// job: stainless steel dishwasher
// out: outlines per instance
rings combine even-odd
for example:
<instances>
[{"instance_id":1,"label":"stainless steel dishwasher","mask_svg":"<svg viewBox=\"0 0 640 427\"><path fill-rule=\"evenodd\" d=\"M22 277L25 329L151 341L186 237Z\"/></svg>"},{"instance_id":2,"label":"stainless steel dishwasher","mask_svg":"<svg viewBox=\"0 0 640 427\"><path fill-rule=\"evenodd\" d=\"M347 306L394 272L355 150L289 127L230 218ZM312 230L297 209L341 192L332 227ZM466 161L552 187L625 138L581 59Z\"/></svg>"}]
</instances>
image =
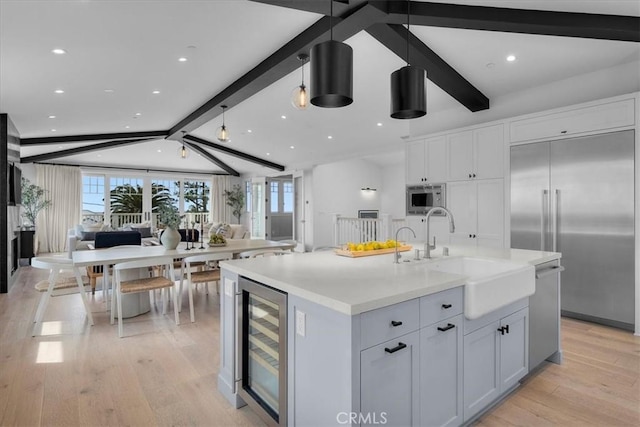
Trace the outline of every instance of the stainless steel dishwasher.
<instances>
[{"instance_id":1,"label":"stainless steel dishwasher","mask_svg":"<svg viewBox=\"0 0 640 427\"><path fill-rule=\"evenodd\" d=\"M562 355L560 333L560 305L561 287L560 273L565 269L560 264L559 259L536 266L536 291L529 299L529 373L546 360L560 364L562 360Z\"/></svg>"}]
</instances>

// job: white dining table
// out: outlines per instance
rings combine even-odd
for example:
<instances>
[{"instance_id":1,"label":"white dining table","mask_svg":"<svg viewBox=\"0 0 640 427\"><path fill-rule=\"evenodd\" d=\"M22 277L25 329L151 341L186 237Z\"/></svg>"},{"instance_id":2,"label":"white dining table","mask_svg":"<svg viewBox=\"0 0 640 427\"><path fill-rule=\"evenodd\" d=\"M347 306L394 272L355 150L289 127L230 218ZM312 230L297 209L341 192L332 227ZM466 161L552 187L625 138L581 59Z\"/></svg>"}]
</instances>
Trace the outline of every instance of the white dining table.
<instances>
[{"instance_id":1,"label":"white dining table","mask_svg":"<svg viewBox=\"0 0 640 427\"><path fill-rule=\"evenodd\" d=\"M243 252L267 249L289 249L292 245L288 242L271 241L262 239L239 239L235 240L228 240L225 246L209 246L205 242L201 250L197 242L194 249L187 249L187 243L181 242L176 249L170 250L161 245L155 246L132 246L76 251L72 253L73 268L76 279L80 287L82 282L82 268L99 265L103 265L103 294L107 304L107 288L105 284L109 283L109 266L119 263L143 259L162 258L169 257L175 259L180 259L194 255L213 253L228 253L236 256ZM150 310L148 294L144 293L130 295L128 303L123 302L123 318L133 317L146 312ZM91 315L86 295L82 295L87 315L91 320Z\"/></svg>"}]
</instances>

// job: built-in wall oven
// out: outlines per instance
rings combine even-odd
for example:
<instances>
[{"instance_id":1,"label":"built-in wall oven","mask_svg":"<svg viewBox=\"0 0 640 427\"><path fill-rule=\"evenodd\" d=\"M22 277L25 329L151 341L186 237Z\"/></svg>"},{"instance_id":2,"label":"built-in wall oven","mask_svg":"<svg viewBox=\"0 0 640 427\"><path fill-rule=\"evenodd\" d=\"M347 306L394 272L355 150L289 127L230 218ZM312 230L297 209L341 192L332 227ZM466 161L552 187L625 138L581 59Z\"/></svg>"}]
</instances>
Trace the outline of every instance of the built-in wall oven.
<instances>
[{"instance_id":1,"label":"built-in wall oven","mask_svg":"<svg viewBox=\"0 0 640 427\"><path fill-rule=\"evenodd\" d=\"M239 335L237 339L238 346L236 367L238 367L236 388L240 396L269 426L287 426L287 294L241 276L238 282L237 319L236 330Z\"/></svg>"},{"instance_id":2,"label":"built-in wall oven","mask_svg":"<svg viewBox=\"0 0 640 427\"><path fill-rule=\"evenodd\" d=\"M432 184L430 185L409 185L406 189L406 215L426 215L433 207L445 207L445 184Z\"/></svg>"}]
</instances>

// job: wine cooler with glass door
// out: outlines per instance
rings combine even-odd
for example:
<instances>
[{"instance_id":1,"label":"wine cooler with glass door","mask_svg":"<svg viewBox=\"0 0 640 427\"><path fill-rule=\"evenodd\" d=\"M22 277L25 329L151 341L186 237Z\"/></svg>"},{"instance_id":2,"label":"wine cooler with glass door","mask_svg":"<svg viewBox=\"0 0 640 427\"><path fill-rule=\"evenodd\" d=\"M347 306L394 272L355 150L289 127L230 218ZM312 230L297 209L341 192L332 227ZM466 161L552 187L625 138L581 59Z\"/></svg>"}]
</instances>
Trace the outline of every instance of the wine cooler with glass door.
<instances>
[{"instance_id":1,"label":"wine cooler with glass door","mask_svg":"<svg viewBox=\"0 0 640 427\"><path fill-rule=\"evenodd\" d=\"M268 425L279 426L287 426L287 294L241 276L238 283L237 330L239 334L238 341L238 370L237 389L240 396Z\"/></svg>"}]
</instances>

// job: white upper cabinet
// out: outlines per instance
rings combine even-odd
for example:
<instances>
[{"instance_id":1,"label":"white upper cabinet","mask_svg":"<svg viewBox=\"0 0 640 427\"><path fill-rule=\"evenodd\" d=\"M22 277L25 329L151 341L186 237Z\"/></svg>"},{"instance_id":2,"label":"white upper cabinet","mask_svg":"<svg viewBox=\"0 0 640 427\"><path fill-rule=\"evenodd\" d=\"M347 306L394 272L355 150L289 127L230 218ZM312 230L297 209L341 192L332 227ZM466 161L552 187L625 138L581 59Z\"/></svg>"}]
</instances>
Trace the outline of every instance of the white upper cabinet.
<instances>
[{"instance_id":1,"label":"white upper cabinet","mask_svg":"<svg viewBox=\"0 0 640 427\"><path fill-rule=\"evenodd\" d=\"M452 213L455 220L455 232L449 236L450 243L495 248L502 248L504 244L504 183L502 179L451 182L447 184L447 206Z\"/></svg>"},{"instance_id":2,"label":"white upper cabinet","mask_svg":"<svg viewBox=\"0 0 640 427\"><path fill-rule=\"evenodd\" d=\"M566 111L542 114L520 120L513 121L510 126L510 139L512 143L572 135L633 125L635 121L634 99L625 99L587 107L578 108Z\"/></svg>"},{"instance_id":3,"label":"white upper cabinet","mask_svg":"<svg viewBox=\"0 0 640 427\"><path fill-rule=\"evenodd\" d=\"M446 137L437 137L429 139L413 142L407 145L406 150L407 172L407 184L427 184L440 183L446 181L447 177L446 164Z\"/></svg>"},{"instance_id":4,"label":"white upper cabinet","mask_svg":"<svg viewBox=\"0 0 640 427\"><path fill-rule=\"evenodd\" d=\"M505 153L503 125L500 124L448 135L447 140L449 148L448 167L449 171L448 180L455 181L474 179L500 178L504 177L504 161Z\"/></svg>"}]
</instances>

